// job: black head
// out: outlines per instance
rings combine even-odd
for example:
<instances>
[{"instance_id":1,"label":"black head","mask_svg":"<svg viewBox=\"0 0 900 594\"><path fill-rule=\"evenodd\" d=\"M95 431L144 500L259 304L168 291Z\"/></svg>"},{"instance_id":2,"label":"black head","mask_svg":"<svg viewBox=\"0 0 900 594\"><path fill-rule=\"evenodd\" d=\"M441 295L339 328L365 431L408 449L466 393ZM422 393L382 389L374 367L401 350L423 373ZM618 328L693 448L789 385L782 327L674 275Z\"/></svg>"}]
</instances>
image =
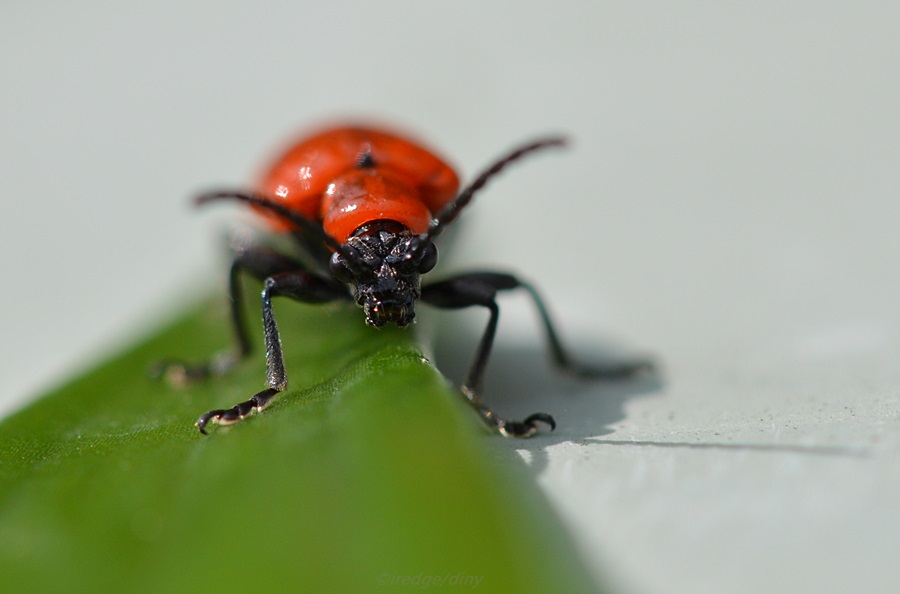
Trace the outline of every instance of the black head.
<instances>
[{"instance_id":1,"label":"black head","mask_svg":"<svg viewBox=\"0 0 900 594\"><path fill-rule=\"evenodd\" d=\"M376 221L360 228L331 257L330 268L334 278L347 284L351 289L357 304L364 308L367 324L377 328L391 322L400 327L409 325L415 319L415 303L420 295L420 275L432 269L437 261L437 252L433 242L413 234L402 225L394 221Z\"/></svg>"}]
</instances>

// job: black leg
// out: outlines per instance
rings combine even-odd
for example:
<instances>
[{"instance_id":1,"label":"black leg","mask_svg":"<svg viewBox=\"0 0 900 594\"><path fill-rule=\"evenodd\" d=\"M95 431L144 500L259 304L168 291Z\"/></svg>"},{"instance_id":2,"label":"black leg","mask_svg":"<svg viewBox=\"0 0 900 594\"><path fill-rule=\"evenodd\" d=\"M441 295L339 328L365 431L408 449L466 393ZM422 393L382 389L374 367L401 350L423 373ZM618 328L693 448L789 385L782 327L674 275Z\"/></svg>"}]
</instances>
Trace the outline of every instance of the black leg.
<instances>
[{"instance_id":1,"label":"black leg","mask_svg":"<svg viewBox=\"0 0 900 594\"><path fill-rule=\"evenodd\" d=\"M620 361L587 364L575 361L563 345L556 331L548 310L534 286L520 281L518 286L526 290L532 299L539 313L554 364L561 370L579 377L589 379L625 379L646 372L651 372L655 366L651 360L643 358Z\"/></svg>"},{"instance_id":2,"label":"black leg","mask_svg":"<svg viewBox=\"0 0 900 594\"><path fill-rule=\"evenodd\" d=\"M513 276L499 274L480 273L457 277L422 288L422 300L437 307L452 309L474 306L482 306L488 308L490 316L469 371L461 388L462 393L468 402L491 428L504 436L527 437L535 433L539 422L543 422L555 429L555 422L551 416L545 413L532 414L523 421L512 421L499 418L481 399L481 390L484 373L496 333L499 311L495 298L498 290L513 288L520 284Z\"/></svg>"},{"instance_id":3,"label":"black leg","mask_svg":"<svg viewBox=\"0 0 900 594\"><path fill-rule=\"evenodd\" d=\"M534 413L522 421L512 421L499 418L481 399L483 378L496 332L499 312L495 297L498 291L522 288L529 293L539 312L554 362L559 368L582 377L599 378L618 378L630 376L653 367L649 361L637 361L611 365L591 367L576 364L562 345L546 307L536 290L531 286L508 274L487 272L478 272L460 276L422 288L422 300L437 307L452 309L473 306L482 306L488 308L490 317L461 390L467 400L489 426L505 436L528 437L536 432L539 422L547 423L554 430L555 424L553 417L545 413Z\"/></svg>"},{"instance_id":4,"label":"black leg","mask_svg":"<svg viewBox=\"0 0 900 594\"><path fill-rule=\"evenodd\" d=\"M239 362L251 354L252 350L246 327L240 278L242 273L246 273L261 281L273 275L285 272L305 269L304 265L298 261L268 248L254 245L236 245L232 247L234 255L229 274L229 282L230 308L235 346L231 349L217 354L206 361L191 363L178 359L169 359L157 362L151 367L150 374L154 377L164 377L173 385L182 386L214 376L225 375Z\"/></svg>"},{"instance_id":5,"label":"black leg","mask_svg":"<svg viewBox=\"0 0 900 594\"><path fill-rule=\"evenodd\" d=\"M321 303L345 299L349 299L350 295L344 286L329 279L325 279L303 271L276 273L265 280L261 296L267 363L267 388L229 409L212 410L201 416L196 423L199 430L205 434L205 427L211 422L219 424L230 424L238 421L252 413L263 410L276 394L286 389L288 383L280 337L272 306L272 297L283 296L307 303Z\"/></svg>"}]
</instances>

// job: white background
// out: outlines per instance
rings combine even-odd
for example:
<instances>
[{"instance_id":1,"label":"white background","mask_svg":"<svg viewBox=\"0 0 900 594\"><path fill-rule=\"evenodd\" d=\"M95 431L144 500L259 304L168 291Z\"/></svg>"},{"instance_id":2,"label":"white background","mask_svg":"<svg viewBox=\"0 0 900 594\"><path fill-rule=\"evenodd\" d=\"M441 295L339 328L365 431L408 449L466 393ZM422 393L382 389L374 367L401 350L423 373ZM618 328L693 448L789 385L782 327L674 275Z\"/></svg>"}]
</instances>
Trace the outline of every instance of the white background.
<instances>
[{"instance_id":1,"label":"white background","mask_svg":"<svg viewBox=\"0 0 900 594\"><path fill-rule=\"evenodd\" d=\"M11 411L81 366L128 342L221 278L220 231L233 212L193 213L187 198L201 188L242 185L271 151L298 129L347 114L397 122L448 156L466 177L514 143L544 132L565 132L573 138L572 150L534 159L496 182L470 211L453 266L477 263L519 270L539 283L582 358L592 357L591 343L658 357L660 376L623 384L592 386L553 378L540 361L538 334L522 300L504 302L503 332L489 384L492 402L512 416L547 409L561 422L557 433L526 442L497 442L498 451L524 463L572 531L591 567L628 592L896 592L900 551L900 234L900 10L895 2L480 2L259 2L252 8L224 2L74 3L6 2L0 12L0 165L3 199L0 411Z\"/></svg>"}]
</instances>

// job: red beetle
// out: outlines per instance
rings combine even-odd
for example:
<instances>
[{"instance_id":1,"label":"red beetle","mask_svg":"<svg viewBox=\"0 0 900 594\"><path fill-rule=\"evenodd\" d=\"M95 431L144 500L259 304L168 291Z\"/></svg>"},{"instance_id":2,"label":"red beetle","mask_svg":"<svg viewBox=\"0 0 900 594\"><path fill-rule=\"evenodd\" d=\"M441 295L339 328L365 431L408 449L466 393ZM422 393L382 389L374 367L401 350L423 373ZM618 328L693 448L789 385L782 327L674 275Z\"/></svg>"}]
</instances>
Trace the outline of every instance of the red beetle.
<instances>
[{"instance_id":1,"label":"red beetle","mask_svg":"<svg viewBox=\"0 0 900 594\"><path fill-rule=\"evenodd\" d=\"M555 429L555 420L546 413L535 413L518 422L499 418L480 398L482 380L496 331L499 311L495 298L498 291L522 288L531 296L542 318L554 362L561 368L586 377L626 377L651 366L646 360L596 367L577 366L563 348L537 290L511 274L490 272L466 273L422 287L419 276L432 270L438 258L434 240L488 181L510 163L533 151L565 144L561 137L552 137L523 145L496 161L460 193L457 174L444 161L414 141L389 131L363 126L330 128L298 141L272 163L252 192L226 191L199 196L198 204L227 198L251 204L277 232L290 234L318 266L305 265L298 259L261 246L236 246L230 274L232 317L238 348L200 364L189 365L176 360L163 362L155 371L178 383L224 373L252 352L242 317L238 277L243 271L263 281L262 308L267 360L267 388L229 409L208 411L195 422L202 434L209 423L231 424L263 408L288 385L282 347L271 303L272 297L285 296L310 304L353 299L364 310L367 324L378 327L390 322L402 327L413 322L417 300L442 308L486 307L491 315L461 390L467 401L490 427L505 436L526 437L533 434L541 421Z\"/></svg>"}]
</instances>

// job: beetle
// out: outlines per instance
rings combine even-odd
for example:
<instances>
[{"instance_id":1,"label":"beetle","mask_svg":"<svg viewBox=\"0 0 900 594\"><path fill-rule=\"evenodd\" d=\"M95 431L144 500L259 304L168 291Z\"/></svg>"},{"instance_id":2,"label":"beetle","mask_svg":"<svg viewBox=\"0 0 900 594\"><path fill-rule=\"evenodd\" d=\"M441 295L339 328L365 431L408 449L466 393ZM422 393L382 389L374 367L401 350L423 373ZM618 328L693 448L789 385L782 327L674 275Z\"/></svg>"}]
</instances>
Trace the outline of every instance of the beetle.
<instances>
[{"instance_id":1,"label":"beetle","mask_svg":"<svg viewBox=\"0 0 900 594\"><path fill-rule=\"evenodd\" d=\"M532 153L565 145L565 138L552 136L521 145L495 161L460 192L457 173L441 158L417 142L395 132L364 125L347 125L325 129L299 140L276 158L251 191L230 190L208 193L195 198L198 205L227 199L248 204L267 221L274 232L288 235L313 264L261 245L235 245L229 277L231 312L236 348L197 365L177 360L162 361L155 373L177 384L224 374L252 352L243 319L239 278L243 272L263 282L261 303L267 362L266 388L231 408L212 410L199 417L195 424L204 435L209 424L231 424L265 408L278 393L285 390L288 382L280 336L271 304L274 297L286 297L305 303L353 301L364 310L366 324L376 328L390 323L403 328L414 321L417 301L445 309L484 307L490 316L460 391L489 428L506 437L530 437L542 422L555 430L556 422L548 413L535 413L520 421L501 419L481 398L482 382L496 333L499 313L496 293L520 288L529 295L539 314L554 363L562 369L583 377L627 377L650 367L646 360L591 367L577 364L562 345L545 304L534 287L511 274L499 272L471 272L423 286L419 279L437 264L436 239L494 176L511 164Z\"/></svg>"}]
</instances>

